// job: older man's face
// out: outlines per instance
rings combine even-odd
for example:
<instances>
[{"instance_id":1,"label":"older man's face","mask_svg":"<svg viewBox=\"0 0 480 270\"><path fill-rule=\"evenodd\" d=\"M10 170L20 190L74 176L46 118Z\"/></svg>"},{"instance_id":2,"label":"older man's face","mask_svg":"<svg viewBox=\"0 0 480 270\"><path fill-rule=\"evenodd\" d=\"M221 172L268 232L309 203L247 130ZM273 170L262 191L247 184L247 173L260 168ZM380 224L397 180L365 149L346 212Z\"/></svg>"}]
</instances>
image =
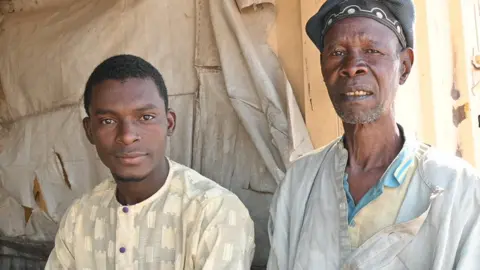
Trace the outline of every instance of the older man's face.
<instances>
[{"instance_id":1,"label":"older man's face","mask_svg":"<svg viewBox=\"0 0 480 270\"><path fill-rule=\"evenodd\" d=\"M411 49L402 50L397 37L389 28L372 19L360 17L342 19L334 25L327 33L324 39L325 45L321 60L323 77L326 84L331 101L337 113L345 123L355 124L368 123L375 121L383 114L392 109L396 91L400 84L404 83L410 71L413 60L413 53Z\"/></svg>"}]
</instances>

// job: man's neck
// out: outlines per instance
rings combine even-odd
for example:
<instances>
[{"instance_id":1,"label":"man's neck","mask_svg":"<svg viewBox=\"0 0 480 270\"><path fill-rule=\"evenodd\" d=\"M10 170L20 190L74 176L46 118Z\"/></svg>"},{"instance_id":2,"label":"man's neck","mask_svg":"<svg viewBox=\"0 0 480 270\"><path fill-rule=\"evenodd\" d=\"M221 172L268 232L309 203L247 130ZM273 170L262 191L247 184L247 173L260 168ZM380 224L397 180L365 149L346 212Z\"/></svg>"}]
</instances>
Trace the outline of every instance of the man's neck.
<instances>
[{"instance_id":1,"label":"man's neck","mask_svg":"<svg viewBox=\"0 0 480 270\"><path fill-rule=\"evenodd\" d=\"M348 167L354 170L358 170L366 172L372 170L387 168L399 153L403 145L403 139L394 117L392 114L387 114L380 117L377 121L366 124L344 124L346 149L347 148L349 154Z\"/></svg>"},{"instance_id":2,"label":"man's neck","mask_svg":"<svg viewBox=\"0 0 480 270\"><path fill-rule=\"evenodd\" d=\"M166 159L160 165L149 174L146 178L139 182L117 182L116 196L119 203L125 205L133 205L144 201L150 197L158 191L164 184L168 176L169 170L170 170L168 161Z\"/></svg>"}]
</instances>

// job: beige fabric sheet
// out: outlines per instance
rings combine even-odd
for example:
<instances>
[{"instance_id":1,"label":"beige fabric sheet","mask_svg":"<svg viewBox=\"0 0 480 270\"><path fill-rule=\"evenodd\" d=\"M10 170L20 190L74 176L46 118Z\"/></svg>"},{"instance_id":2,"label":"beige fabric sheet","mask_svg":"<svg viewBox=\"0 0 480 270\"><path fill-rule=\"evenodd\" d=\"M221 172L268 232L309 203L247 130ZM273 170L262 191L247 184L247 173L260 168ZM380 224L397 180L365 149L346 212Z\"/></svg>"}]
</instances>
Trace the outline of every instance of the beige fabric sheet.
<instances>
[{"instance_id":1,"label":"beige fabric sheet","mask_svg":"<svg viewBox=\"0 0 480 270\"><path fill-rule=\"evenodd\" d=\"M14 237L24 235L25 233L25 226L26 226L23 208L18 201L9 194L5 189L0 186L0 235L6 235Z\"/></svg>"},{"instance_id":2,"label":"beige fabric sheet","mask_svg":"<svg viewBox=\"0 0 480 270\"><path fill-rule=\"evenodd\" d=\"M85 138L81 125L83 114L81 99L85 82L93 68L104 59L117 53L131 53L143 57L155 65L163 75L169 90L170 102L178 117L177 129L169 144L168 153L173 160L189 166L235 192L246 205L255 222L256 250L254 265L265 265L269 249L267 232L268 210L272 194L283 177L288 163L313 148L291 88L276 57L267 44L268 31L274 22L275 2L252 0L180 0L172 1L138 0L134 1L118 0L39 1L15 0L11 6L0 6L0 10L15 11L4 15L0 20L0 122L3 134L0 144L0 181L12 198L22 205L36 209L28 225L28 236L39 239L48 238L54 225L49 221L57 222L71 201L92 188L107 176L108 172L98 159L94 149ZM32 191L34 178L37 177L46 201L48 211L47 216L39 214Z\"/></svg>"}]
</instances>

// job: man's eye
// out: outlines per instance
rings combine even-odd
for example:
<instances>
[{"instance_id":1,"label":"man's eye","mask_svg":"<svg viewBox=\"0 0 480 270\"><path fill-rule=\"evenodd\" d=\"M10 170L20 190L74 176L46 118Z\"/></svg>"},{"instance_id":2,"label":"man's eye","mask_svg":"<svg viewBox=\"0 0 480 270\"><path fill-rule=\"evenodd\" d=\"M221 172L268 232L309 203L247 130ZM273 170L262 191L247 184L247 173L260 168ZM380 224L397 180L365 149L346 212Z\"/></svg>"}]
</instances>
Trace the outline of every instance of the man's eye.
<instances>
[{"instance_id":1,"label":"man's eye","mask_svg":"<svg viewBox=\"0 0 480 270\"><path fill-rule=\"evenodd\" d=\"M101 124L104 125L109 125L114 123L114 120L110 119L103 119L102 121L101 119Z\"/></svg>"},{"instance_id":2,"label":"man's eye","mask_svg":"<svg viewBox=\"0 0 480 270\"><path fill-rule=\"evenodd\" d=\"M375 54L379 54L381 53L377 50L373 49L367 49L366 52L368 53Z\"/></svg>"},{"instance_id":3,"label":"man's eye","mask_svg":"<svg viewBox=\"0 0 480 270\"><path fill-rule=\"evenodd\" d=\"M345 55L345 52L343 51L337 51L339 50L332 52L331 55L334 56L341 56Z\"/></svg>"},{"instance_id":4,"label":"man's eye","mask_svg":"<svg viewBox=\"0 0 480 270\"><path fill-rule=\"evenodd\" d=\"M150 115L143 115L141 118L142 120L147 121L154 119L154 116Z\"/></svg>"}]
</instances>

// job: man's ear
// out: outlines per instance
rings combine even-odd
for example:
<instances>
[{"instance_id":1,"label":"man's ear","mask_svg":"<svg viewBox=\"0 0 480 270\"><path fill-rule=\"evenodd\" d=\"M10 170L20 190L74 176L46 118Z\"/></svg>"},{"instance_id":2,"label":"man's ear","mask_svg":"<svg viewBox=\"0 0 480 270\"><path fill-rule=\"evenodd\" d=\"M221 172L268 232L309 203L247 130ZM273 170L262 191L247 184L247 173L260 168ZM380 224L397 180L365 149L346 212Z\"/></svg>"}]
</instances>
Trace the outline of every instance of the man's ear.
<instances>
[{"instance_id":1,"label":"man's ear","mask_svg":"<svg viewBox=\"0 0 480 270\"><path fill-rule=\"evenodd\" d=\"M399 83L402 85L405 83L409 76L410 72L411 72L414 61L414 53L413 49L409 48L407 48L400 52L401 56L401 61L402 65L400 79Z\"/></svg>"},{"instance_id":2,"label":"man's ear","mask_svg":"<svg viewBox=\"0 0 480 270\"><path fill-rule=\"evenodd\" d=\"M94 144L93 135L91 127L91 119L89 117L85 117L83 120L83 125L87 138L92 145Z\"/></svg>"},{"instance_id":3,"label":"man's ear","mask_svg":"<svg viewBox=\"0 0 480 270\"><path fill-rule=\"evenodd\" d=\"M171 109L168 109L167 112L167 122L168 124L167 135L170 136L172 135L176 127L176 116L175 112Z\"/></svg>"}]
</instances>

